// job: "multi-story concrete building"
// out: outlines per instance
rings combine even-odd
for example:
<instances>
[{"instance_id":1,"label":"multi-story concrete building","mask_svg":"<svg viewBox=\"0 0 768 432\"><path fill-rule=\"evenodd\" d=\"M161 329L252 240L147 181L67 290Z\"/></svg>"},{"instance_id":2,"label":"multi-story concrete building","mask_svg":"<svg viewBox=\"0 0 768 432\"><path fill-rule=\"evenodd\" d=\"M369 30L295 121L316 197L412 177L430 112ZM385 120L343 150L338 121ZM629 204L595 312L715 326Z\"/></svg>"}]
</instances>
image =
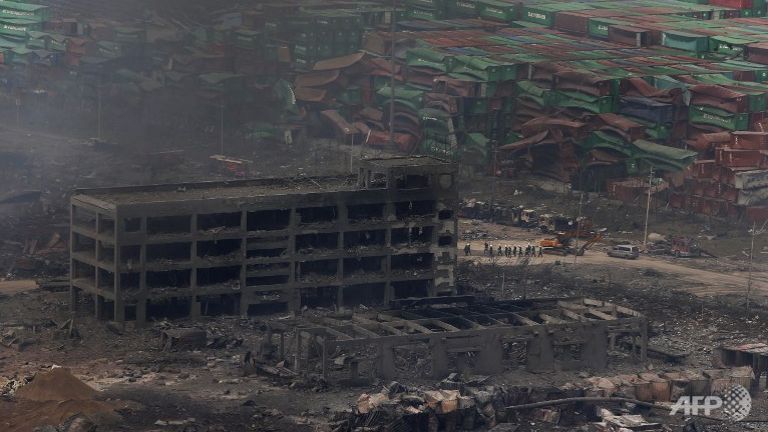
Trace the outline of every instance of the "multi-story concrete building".
<instances>
[{"instance_id":1,"label":"multi-story concrete building","mask_svg":"<svg viewBox=\"0 0 768 432\"><path fill-rule=\"evenodd\" d=\"M118 321L135 320L141 325L149 316L181 317L190 315L263 313L319 306L328 307L385 304L394 299L454 295L457 234L456 166L427 156L365 160L357 176L245 180L77 190L71 199L71 281L72 305L77 305L79 292L92 295L97 317Z\"/></svg>"}]
</instances>

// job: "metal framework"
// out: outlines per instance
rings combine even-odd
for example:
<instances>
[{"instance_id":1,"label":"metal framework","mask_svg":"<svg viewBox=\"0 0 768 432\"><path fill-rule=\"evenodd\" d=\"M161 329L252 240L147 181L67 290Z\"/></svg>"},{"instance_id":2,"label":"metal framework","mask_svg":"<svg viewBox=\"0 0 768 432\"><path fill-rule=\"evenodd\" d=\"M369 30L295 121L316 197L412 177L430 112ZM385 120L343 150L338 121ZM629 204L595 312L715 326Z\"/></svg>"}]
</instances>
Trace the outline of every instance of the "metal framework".
<instances>
[{"instance_id":1,"label":"metal framework","mask_svg":"<svg viewBox=\"0 0 768 432\"><path fill-rule=\"evenodd\" d=\"M414 367L402 358L413 360L421 354L418 364L424 374L438 379L453 371L471 371L488 374L502 373L505 368L525 366L532 371L546 371L583 368L603 369L608 365L608 347L613 345L618 337L631 337L634 359L645 362L647 355L647 319L634 310L602 301L583 298L500 301L481 301L473 297L462 297L449 304L449 299L434 299L436 303L395 310L355 314L341 318L323 317L305 320L297 326L294 336L292 366L298 372L321 372L326 379L394 378L401 367Z\"/></svg>"}]
</instances>

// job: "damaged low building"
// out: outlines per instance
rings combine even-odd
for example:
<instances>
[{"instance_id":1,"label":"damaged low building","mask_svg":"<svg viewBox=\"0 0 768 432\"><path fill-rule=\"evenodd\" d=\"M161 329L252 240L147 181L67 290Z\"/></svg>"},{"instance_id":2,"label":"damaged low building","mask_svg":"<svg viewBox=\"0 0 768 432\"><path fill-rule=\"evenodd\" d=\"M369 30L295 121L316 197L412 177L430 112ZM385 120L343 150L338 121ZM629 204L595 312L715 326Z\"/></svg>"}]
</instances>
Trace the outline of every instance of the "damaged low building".
<instances>
[{"instance_id":1,"label":"damaged low building","mask_svg":"<svg viewBox=\"0 0 768 432\"><path fill-rule=\"evenodd\" d=\"M326 307L386 304L397 299L456 295L455 280L458 199L455 165L428 156L364 160L357 175L331 177L264 179L76 190L71 199L71 281L72 305L77 305L79 292L91 295L97 317L122 322L134 319L139 325L152 316L176 317L221 314L259 314L322 306Z\"/></svg>"},{"instance_id":2,"label":"damaged low building","mask_svg":"<svg viewBox=\"0 0 768 432\"><path fill-rule=\"evenodd\" d=\"M646 317L634 310L599 300L579 298L492 301L471 296L459 296L452 298L424 299L415 305L398 302L399 309L363 312L340 316L304 317L296 325L288 361L296 372L319 373L327 380L346 380L389 379L416 374L438 379L452 372L465 371L496 376L505 370L523 368L537 373L561 370L605 369L608 365L608 352L621 340L628 340L634 360L643 363L647 360L648 344L648 323ZM280 352L286 351L285 340L281 338Z\"/></svg>"}]
</instances>

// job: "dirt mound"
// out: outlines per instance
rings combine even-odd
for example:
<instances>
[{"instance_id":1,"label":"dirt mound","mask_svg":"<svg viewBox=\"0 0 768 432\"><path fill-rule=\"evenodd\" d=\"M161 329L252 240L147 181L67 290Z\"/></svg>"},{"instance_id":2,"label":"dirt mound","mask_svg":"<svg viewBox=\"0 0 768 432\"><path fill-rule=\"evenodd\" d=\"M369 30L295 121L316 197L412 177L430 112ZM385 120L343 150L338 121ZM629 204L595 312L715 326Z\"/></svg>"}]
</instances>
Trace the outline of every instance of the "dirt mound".
<instances>
[{"instance_id":1,"label":"dirt mound","mask_svg":"<svg viewBox=\"0 0 768 432\"><path fill-rule=\"evenodd\" d=\"M87 385L72 375L69 369L63 368L56 368L46 372L37 373L30 383L18 389L15 394L16 401L0 402L0 430L4 432L23 432L30 431L39 426L50 425L59 425L69 418L76 415L82 415L99 424L112 424L120 420L120 416L115 412L114 403L94 400L96 390Z\"/></svg>"},{"instance_id":2,"label":"dirt mound","mask_svg":"<svg viewBox=\"0 0 768 432\"><path fill-rule=\"evenodd\" d=\"M18 389L15 394L17 398L34 401L73 401L92 400L97 391L87 385L72 375L68 368L55 368L48 372L36 374L32 382Z\"/></svg>"},{"instance_id":3,"label":"dirt mound","mask_svg":"<svg viewBox=\"0 0 768 432\"><path fill-rule=\"evenodd\" d=\"M43 402L22 400L14 403L0 403L0 429L4 432L28 432L34 430L34 428L48 425L55 426L60 425L73 416L82 415L100 425L108 425L120 423L121 417L114 412L115 407L106 402L91 400L47 401Z\"/></svg>"}]
</instances>

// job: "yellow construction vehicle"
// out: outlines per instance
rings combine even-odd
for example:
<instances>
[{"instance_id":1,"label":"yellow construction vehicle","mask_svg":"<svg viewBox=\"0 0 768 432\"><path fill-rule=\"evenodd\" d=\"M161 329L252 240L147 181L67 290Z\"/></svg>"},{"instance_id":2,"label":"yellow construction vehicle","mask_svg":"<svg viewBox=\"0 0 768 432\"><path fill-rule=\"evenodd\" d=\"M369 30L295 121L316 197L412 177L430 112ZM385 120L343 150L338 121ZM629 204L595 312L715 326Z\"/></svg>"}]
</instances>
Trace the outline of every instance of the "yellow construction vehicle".
<instances>
[{"instance_id":1,"label":"yellow construction vehicle","mask_svg":"<svg viewBox=\"0 0 768 432\"><path fill-rule=\"evenodd\" d=\"M550 238L544 239L539 242L539 246L543 248L543 253L564 256L571 254L575 254L578 256L583 256L586 250L603 238L603 234L599 232L594 233L576 248L575 241L575 234L571 232L557 232L555 238Z\"/></svg>"}]
</instances>

